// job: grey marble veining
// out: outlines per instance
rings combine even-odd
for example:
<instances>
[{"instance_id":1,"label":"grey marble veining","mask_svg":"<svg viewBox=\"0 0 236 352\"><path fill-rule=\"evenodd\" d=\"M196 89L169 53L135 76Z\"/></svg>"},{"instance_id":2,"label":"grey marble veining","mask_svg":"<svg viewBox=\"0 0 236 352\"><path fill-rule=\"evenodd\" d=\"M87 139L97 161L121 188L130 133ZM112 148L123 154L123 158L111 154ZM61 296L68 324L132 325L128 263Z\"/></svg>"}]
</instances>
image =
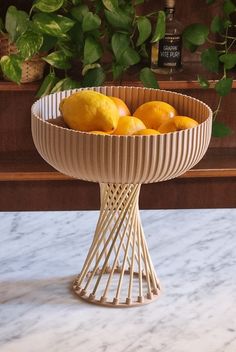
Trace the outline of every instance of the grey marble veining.
<instances>
[{"instance_id":1,"label":"grey marble veining","mask_svg":"<svg viewBox=\"0 0 236 352\"><path fill-rule=\"evenodd\" d=\"M40 212L0 213L0 352L7 352L103 352L107 351L118 352L236 352L236 209L186 210L142 211L141 215L144 229L152 258L162 286L162 293L159 299L148 305L136 308L124 309L116 309L94 306L81 301L70 292L71 281L79 272L90 244L98 216L98 212Z\"/></svg>"}]
</instances>

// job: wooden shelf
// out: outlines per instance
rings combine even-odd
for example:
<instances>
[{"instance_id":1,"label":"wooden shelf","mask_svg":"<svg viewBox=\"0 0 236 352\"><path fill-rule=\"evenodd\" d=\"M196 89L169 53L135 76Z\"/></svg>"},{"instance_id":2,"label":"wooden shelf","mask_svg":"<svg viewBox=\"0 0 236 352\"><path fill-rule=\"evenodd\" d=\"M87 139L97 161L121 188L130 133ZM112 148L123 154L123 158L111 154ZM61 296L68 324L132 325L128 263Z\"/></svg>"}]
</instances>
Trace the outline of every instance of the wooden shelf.
<instances>
[{"instance_id":1,"label":"wooden shelf","mask_svg":"<svg viewBox=\"0 0 236 352\"><path fill-rule=\"evenodd\" d=\"M63 181L74 180L70 177L62 174L55 170L42 159L37 152L8 152L0 154L1 163L0 166L0 182L9 181L52 181L65 180ZM209 178L236 177L236 148L210 148L205 156L198 165L178 178Z\"/></svg>"},{"instance_id":2,"label":"wooden shelf","mask_svg":"<svg viewBox=\"0 0 236 352\"><path fill-rule=\"evenodd\" d=\"M173 89L177 90L192 89L202 89L199 84L197 80L197 74L202 75L209 80L210 88L213 88L214 84L217 79L217 74L211 73L204 70L199 62L187 62L183 64L183 71L172 75L173 76L156 74L157 81L158 81L161 89ZM16 83L10 82L0 81L0 91L19 92L23 91L36 92L41 85L41 81L40 81L18 85ZM139 72L140 68L135 67L130 69L128 73L125 73L121 81L119 82L117 81L115 82L108 78L107 82L104 84L111 85L120 85L118 84L132 86L130 85L140 86L142 85L139 79ZM232 76L234 77L233 86L231 87L236 88L236 72L232 72Z\"/></svg>"}]
</instances>

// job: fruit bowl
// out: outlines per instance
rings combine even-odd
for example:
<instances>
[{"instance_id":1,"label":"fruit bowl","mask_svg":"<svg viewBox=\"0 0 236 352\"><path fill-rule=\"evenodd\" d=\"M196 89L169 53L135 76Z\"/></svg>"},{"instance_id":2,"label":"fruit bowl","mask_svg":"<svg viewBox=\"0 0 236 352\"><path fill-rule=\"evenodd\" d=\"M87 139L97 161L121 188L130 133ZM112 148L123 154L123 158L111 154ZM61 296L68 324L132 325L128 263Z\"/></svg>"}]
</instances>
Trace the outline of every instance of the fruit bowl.
<instances>
[{"instance_id":1,"label":"fruit bowl","mask_svg":"<svg viewBox=\"0 0 236 352\"><path fill-rule=\"evenodd\" d=\"M212 118L212 111L206 104L194 98L174 92L137 87L131 87L103 86L105 87L88 88L110 96L115 96L124 100L132 112L140 105L148 101L159 100L166 102L175 107L179 114L192 117L198 121L199 125L189 129L160 135L128 136L97 135L73 130L51 124L48 120L57 118L60 114L59 109L59 104L62 99L79 90L77 89L51 94L40 99L32 106L32 134L35 145L39 153L49 164L62 173L75 178L99 183L101 192L101 206L99 219L92 243L80 275L74 280L73 287L76 294L82 298L92 303L117 307L126 307L138 305L150 302L159 295L160 287L148 250L140 220L138 205L138 199L141 184L164 181L181 175L198 163L206 152L211 138Z\"/></svg>"}]
</instances>

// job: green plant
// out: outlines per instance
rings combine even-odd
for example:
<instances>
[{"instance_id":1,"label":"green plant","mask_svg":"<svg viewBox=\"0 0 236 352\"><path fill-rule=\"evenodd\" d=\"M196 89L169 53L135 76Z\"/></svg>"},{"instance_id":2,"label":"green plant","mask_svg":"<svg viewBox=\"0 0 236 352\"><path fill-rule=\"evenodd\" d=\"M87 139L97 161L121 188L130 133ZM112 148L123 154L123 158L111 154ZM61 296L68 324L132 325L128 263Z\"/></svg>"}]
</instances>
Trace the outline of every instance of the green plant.
<instances>
[{"instance_id":1,"label":"green plant","mask_svg":"<svg viewBox=\"0 0 236 352\"><path fill-rule=\"evenodd\" d=\"M20 78L20 63L24 60L30 58L36 53L42 51L48 51L48 55L43 58L50 66L50 72L45 78L37 94L39 96L58 91L77 87L101 85L109 75L114 80L119 80L123 73L131 67L139 64L149 57L148 48L149 43L159 40L165 33L165 15L163 11L155 12L144 15L137 15L137 7L145 0L100 0L96 1L70 0L35 0L29 14L18 10L14 6L10 6L7 12L5 27L10 36L10 40L16 43L19 54L1 58L1 67L6 76L18 83ZM140 79L145 86L158 88L158 84L151 70L147 67L142 67L140 71ZM108 56L109 60L104 60Z\"/></svg>"},{"instance_id":2,"label":"green plant","mask_svg":"<svg viewBox=\"0 0 236 352\"><path fill-rule=\"evenodd\" d=\"M183 43L192 53L199 49L201 50L201 63L206 70L217 74L218 78L214 86L215 91L218 96L218 102L213 119L213 135L217 137L223 137L232 133L231 129L222 122L216 120L217 115L220 110L223 97L229 94L232 88L233 76L232 71L236 66L236 52L233 52L233 47L236 42L236 34L235 32L236 26L231 17L236 13L236 4L231 0L218 1L216 0L206 0L206 3L210 6L218 2L219 9L219 13L212 18L209 28L206 24L196 23L192 24L186 27L183 33ZM201 87L205 89L209 88L210 84L206 78L202 76L198 76L198 81ZM206 43L208 44L206 48Z\"/></svg>"}]
</instances>

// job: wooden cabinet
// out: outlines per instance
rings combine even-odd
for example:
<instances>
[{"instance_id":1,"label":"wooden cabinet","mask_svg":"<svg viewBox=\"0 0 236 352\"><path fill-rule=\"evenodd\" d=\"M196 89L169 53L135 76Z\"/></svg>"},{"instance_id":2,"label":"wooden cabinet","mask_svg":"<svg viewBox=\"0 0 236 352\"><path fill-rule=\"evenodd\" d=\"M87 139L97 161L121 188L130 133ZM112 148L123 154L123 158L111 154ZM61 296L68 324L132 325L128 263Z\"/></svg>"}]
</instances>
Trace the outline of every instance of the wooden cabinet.
<instances>
[{"instance_id":1,"label":"wooden cabinet","mask_svg":"<svg viewBox=\"0 0 236 352\"><path fill-rule=\"evenodd\" d=\"M99 209L99 188L97 184L72 179L59 173L42 160L34 147L31 135L30 109L35 99L35 94L41 82L18 85L10 82L0 81L0 211L27 210L62 210ZM209 150L203 159L196 167L177 179L155 184L144 185L141 192L140 203L141 208L151 209L166 208L195 208L218 207L236 207L236 201L236 80L234 80L232 93L224 99L219 118L228 124L234 132L231 136L221 139L212 139ZM217 97L212 89L204 90L200 89L195 77L201 70L199 63L195 60L199 58L185 53L184 60L184 68L183 72L172 77L157 76L161 88L181 92L203 100L214 109L217 104ZM189 1L181 4L177 11L181 20L188 21L190 15L205 21L210 17L202 9L200 3L205 5L205 1ZM122 79L121 85L139 85L137 72L132 72ZM15 1L19 8L28 2ZM3 1L2 12L10 2ZM208 78L213 82L216 77L211 74ZM213 12L218 9L213 7ZM163 6L160 1L159 7ZM151 1L147 3L151 6Z\"/></svg>"}]
</instances>

